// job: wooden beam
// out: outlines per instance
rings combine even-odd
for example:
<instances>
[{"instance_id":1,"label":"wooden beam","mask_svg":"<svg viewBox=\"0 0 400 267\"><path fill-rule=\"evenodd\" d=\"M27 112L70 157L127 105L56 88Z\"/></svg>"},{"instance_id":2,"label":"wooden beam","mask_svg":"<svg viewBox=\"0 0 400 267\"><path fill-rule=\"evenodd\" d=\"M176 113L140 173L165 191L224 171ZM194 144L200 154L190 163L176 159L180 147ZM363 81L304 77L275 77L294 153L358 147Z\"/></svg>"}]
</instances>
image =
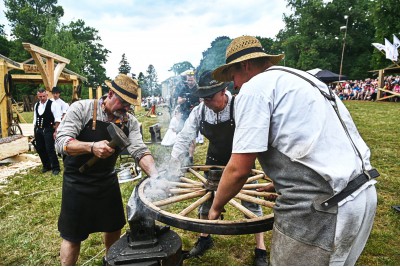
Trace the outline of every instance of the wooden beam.
<instances>
[{"instance_id":1,"label":"wooden beam","mask_svg":"<svg viewBox=\"0 0 400 267\"><path fill-rule=\"evenodd\" d=\"M0 115L1 131L1 135L3 138L8 136L8 128L10 123L7 115L8 99L8 98L5 93L5 89L4 78L7 73L8 75L8 72L6 62L4 59L0 59L0 96L2 96L0 100Z\"/></svg>"},{"instance_id":2,"label":"wooden beam","mask_svg":"<svg viewBox=\"0 0 400 267\"><path fill-rule=\"evenodd\" d=\"M49 58L52 58L57 61L60 62L68 64L70 63L70 60L68 59L51 52L44 49L36 46L32 44L28 43L22 43L22 44L25 49L26 50L32 54L32 52L39 54L42 56ZM34 57L34 59L36 63L36 59Z\"/></svg>"}]
</instances>

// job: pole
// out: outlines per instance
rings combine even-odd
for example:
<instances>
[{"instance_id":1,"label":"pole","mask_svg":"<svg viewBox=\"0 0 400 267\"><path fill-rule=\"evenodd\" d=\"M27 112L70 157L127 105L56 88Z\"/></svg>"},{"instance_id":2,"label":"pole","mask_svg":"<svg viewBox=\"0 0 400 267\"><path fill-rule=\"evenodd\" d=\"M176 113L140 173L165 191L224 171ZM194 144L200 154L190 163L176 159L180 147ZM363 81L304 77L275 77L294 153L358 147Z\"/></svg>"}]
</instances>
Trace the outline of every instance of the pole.
<instances>
[{"instance_id":1,"label":"pole","mask_svg":"<svg viewBox=\"0 0 400 267\"><path fill-rule=\"evenodd\" d=\"M342 72L343 58L344 56L345 44L347 33L348 20L348 16L346 14L345 19L346 19L345 34L343 40L343 45L341 57L340 69L339 76L339 81L341 80Z\"/></svg>"}]
</instances>

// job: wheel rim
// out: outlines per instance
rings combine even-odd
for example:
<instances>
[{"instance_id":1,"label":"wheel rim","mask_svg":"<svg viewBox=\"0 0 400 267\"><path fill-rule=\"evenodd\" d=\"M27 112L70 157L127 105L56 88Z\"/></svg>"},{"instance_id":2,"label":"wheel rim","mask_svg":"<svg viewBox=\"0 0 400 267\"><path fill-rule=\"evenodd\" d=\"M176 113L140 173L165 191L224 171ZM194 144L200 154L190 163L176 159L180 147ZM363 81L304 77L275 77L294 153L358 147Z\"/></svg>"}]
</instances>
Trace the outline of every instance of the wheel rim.
<instances>
[{"instance_id":1,"label":"wheel rim","mask_svg":"<svg viewBox=\"0 0 400 267\"><path fill-rule=\"evenodd\" d=\"M273 193L258 192L254 189L266 185L265 183L255 184L249 184L253 180L257 180L262 177L267 180L271 181L263 172L253 169L251 175L238 195L233 199L226 206L227 210L224 220L207 220L195 218L197 211L197 207L206 200L212 197L212 191L205 189L208 185L204 184L208 181L200 172L208 171L214 167L224 168L224 166L205 165L203 166L191 166L182 169L184 174L179 178L179 182L173 182L167 181L169 194L161 197L154 198L153 184L158 184L149 178L142 180L135 188L138 198L140 207L144 213L156 220L181 229L197 232L213 234L224 234L228 235L249 234L267 231L272 229L274 217L272 210L274 203L253 196L257 195L262 197ZM252 213L239 203L236 199L244 200L258 204L263 207L264 215L258 216ZM232 218L228 213L234 213ZM244 214L248 218L243 218Z\"/></svg>"},{"instance_id":2,"label":"wheel rim","mask_svg":"<svg viewBox=\"0 0 400 267\"><path fill-rule=\"evenodd\" d=\"M18 135L22 135L22 130L18 124L11 124L11 125L8 130L8 134L9 136Z\"/></svg>"}]
</instances>

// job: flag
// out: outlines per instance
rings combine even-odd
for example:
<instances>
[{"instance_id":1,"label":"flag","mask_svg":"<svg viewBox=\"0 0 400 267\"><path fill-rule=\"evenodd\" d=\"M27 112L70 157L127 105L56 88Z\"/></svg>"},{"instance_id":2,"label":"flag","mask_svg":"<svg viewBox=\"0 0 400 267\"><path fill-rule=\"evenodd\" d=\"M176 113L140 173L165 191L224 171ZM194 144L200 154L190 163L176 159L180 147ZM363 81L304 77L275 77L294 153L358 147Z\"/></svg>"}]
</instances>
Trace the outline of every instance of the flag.
<instances>
[{"instance_id":1,"label":"flag","mask_svg":"<svg viewBox=\"0 0 400 267\"><path fill-rule=\"evenodd\" d=\"M393 33L393 44L397 50L400 46L400 41Z\"/></svg>"},{"instance_id":2,"label":"flag","mask_svg":"<svg viewBox=\"0 0 400 267\"><path fill-rule=\"evenodd\" d=\"M395 60L397 61L398 60L393 57L395 57L394 52L394 48L395 48L390 42L390 41L385 38L385 48L386 58L392 60L392 61Z\"/></svg>"},{"instance_id":3,"label":"flag","mask_svg":"<svg viewBox=\"0 0 400 267\"><path fill-rule=\"evenodd\" d=\"M378 43L372 43L372 45L376 48L381 51L385 51L385 45Z\"/></svg>"}]
</instances>

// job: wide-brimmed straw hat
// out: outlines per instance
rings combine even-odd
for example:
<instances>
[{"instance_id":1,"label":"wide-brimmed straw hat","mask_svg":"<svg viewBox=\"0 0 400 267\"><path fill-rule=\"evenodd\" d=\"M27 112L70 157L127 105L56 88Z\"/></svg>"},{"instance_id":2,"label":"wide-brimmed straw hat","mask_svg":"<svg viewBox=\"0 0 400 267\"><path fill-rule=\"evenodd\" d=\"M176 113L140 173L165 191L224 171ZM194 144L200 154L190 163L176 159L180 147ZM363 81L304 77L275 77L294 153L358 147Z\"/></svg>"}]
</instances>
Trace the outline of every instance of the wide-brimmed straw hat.
<instances>
[{"instance_id":1,"label":"wide-brimmed straw hat","mask_svg":"<svg viewBox=\"0 0 400 267\"><path fill-rule=\"evenodd\" d=\"M267 57L271 63L275 65L284 58L284 54L273 55L265 53L261 44L259 40L252 36L242 36L236 38L231 42L227 48L226 53L226 64L219 67L213 71L213 77L218 80L226 82L233 80L227 74L227 69L234 64L240 62L250 59L256 58Z\"/></svg>"},{"instance_id":2,"label":"wide-brimmed straw hat","mask_svg":"<svg viewBox=\"0 0 400 267\"><path fill-rule=\"evenodd\" d=\"M111 82L107 80L105 82L108 87L124 100L133 105L139 105L139 103L137 99L138 97L138 90L139 86L137 81L136 80L131 78L125 74L120 74Z\"/></svg>"},{"instance_id":3,"label":"wide-brimmed straw hat","mask_svg":"<svg viewBox=\"0 0 400 267\"><path fill-rule=\"evenodd\" d=\"M221 91L226 88L229 84L228 82L220 82L216 80L212 77L212 71L208 70L203 72L199 79L198 85L198 89L192 94L195 96L202 98L213 95L214 94Z\"/></svg>"}]
</instances>

